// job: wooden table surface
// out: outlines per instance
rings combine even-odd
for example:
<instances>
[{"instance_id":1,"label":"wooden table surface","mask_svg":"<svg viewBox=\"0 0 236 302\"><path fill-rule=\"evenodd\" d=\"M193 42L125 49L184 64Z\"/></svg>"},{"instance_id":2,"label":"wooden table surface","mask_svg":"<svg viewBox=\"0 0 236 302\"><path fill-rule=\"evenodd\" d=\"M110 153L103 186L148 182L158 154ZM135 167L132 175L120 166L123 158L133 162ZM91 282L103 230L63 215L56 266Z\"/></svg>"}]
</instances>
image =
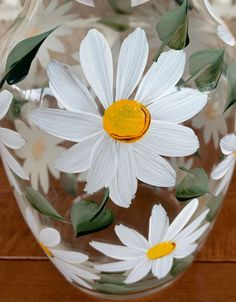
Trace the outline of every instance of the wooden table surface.
<instances>
[{"instance_id":1,"label":"wooden table surface","mask_svg":"<svg viewBox=\"0 0 236 302\"><path fill-rule=\"evenodd\" d=\"M40 249L23 220L15 202L1 165L0 165L0 225L1 229L0 236L0 302L67 302L78 301L88 302L99 301L94 298L86 295L75 288L66 281L63 278L46 258ZM236 301L236 185L236 173L226 197L223 208L208 239L191 268L179 279L171 286L152 296L135 301L143 302L159 301L168 302L220 302L224 301L228 302L232 302Z\"/></svg>"}]
</instances>

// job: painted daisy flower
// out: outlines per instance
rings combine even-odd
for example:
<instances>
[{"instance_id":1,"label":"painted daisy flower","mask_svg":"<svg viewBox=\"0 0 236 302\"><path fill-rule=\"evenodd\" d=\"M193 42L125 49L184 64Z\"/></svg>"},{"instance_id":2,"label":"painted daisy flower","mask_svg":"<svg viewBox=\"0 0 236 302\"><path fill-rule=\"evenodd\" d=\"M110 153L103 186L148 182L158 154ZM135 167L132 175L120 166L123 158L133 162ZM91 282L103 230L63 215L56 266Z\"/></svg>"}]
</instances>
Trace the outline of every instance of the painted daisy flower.
<instances>
[{"instance_id":1,"label":"painted daisy flower","mask_svg":"<svg viewBox=\"0 0 236 302\"><path fill-rule=\"evenodd\" d=\"M217 14L214 10L214 8L210 3L208 0L204 0L204 2L205 6L209 13L217 23L217 29L216 27L217 34L222 41L227 44L231 46L234 46L235 44L235 39L233 35L230 31L226 24L224 22Z\"/></svg>"},{"instance_id":2,"label":"painted daisy flower","mask_svg":"<svg viewBox=\"0 0 236 302\"><path fill-rule=\"evenodd\" d=\"M149 229L148 240L136 231L125 226L121 225L116 225L115 230L116 234L124 246L92 241L90 245L107 256L121 261L117 262L95 265L95 268L107 272L120 272L130 270L124 282L128 284L136 282L142 279L151 271L153 275L159 279L166 277L170 271L172 267L174 259L185 258L194 252L198 246L196 242L209 226L209 222L201 225L210 209L205 210L202 214L187 226L186 225L198 207L198 200L194 199L183 209L169 226L169 219L165 210L161 205L154 205L149 222Z\"/></svg>"},{"instance_id":3,"label":"painted daisy flower","mask_svg":"<svg viewBox=\"0 0 236 302\"><path fill-rule=\"evenodd\" d=\"M95 0L75 0L78 2L82 4L83 4L93 7L95 6ZM149 1L150 0L131 0L131 4L132 8L133 6L137 6Z\"/></svg>"},{"instance_id":4,"label":"painted daisy flower","mask_svg":"<svg viewBox=\"0 0 236 302\"><path fill-rule=\"evenodd\" d=\"M207 101L207 96L197 90L189 89L178 91L174 88L183 74L186 57L184 52L172 50L164 53L152 65L142 80L135 94L133 93L143 74L148 59L148 45L145 33L142 29L138 28L126 38L122 44L118 61L115 98L113 94L113 68L111 50L103 35L96 30L90 30L87 35L81 43L80 52L80 62L86 78L100 101L99 110L96 102L88 90L78 78L62 65L55 61L50 63L48 68L49 82L50 87L55 96L66 110L41 108L31 112L30 117L35 124L47 132L58 137L77 143L59 157L55 167L64 172L73 173L88 171L85 190L89 193L93 193L105 186L110 187L110 198L119 206L128 207L137 190L137 179L151 185L162 187L170 187L175 185L175 172L169 163L161 156L176 157L186 156L195 153L199 146L198 138L191 129L180 124L198 113L205 105Z\"/></svg>"},{"instance_id":5,"label":"painted daisy flower","mask_svg":"<svg viewBox=\"0 0 236 302\"><path fill-rule=\"evenodd\" d=\"M19 133L6 128L0 127L0 151L3 164L10 183L16 189L19 194L21 194L21 191L17 182L15 178L14 174L25 180L28 180L28 176L24 170L11 154L8 149L9 148L15 150L19 149L25 144L25 140L21 137ZM2 120L7 113L9 109L13 96L9 91L5 90L0 93L0 120Z\"/></svg>"},{"instance_id":6,"label":"painted daisy flower","mask_svg":"<svg viewBox=\"0 0 236 302\"><path fill-rule=\"evenodd\" d=\"M222 138L220 142L220 146L223 154L226 155L225 159L212 171L211 175L212 179L216 180L220 180L219 186L218 187L216 191L216 195L217 195L223 191L225 192L227 189L233 174L236 161L236 135L232 133L231 133Z\"/></svg>"},{"instance_id":7,"label":"painted daisy flower","mask_svg":"<svg viewBox=\"0 0 236 302\"><path fill-rule=\"evenodd\" d=\"M17 130L26 141L25 145L21 148L15 151L16 155L20 158L25 160L24 161L23 167L28 176L30 176L31 184L37 191L40 184L45 194L49 191L49 180L48 169L57 180L60 176L60 172L55 168L54 163L55 159L66 149L57 145L63 142L63 140L50 135L38 128L34 126L28 127L23 121L17 120L15 122L15 126Z\"/></svg>"},{"instance_id":8,"label":"painted daisy flower","mask_svg":"<svg viewBox=\"0 0 236 302\"><path fill-rule=\"evenodd\" d=\"M228 112L224 113L226 102L227 80L222 80L217 88L216 92L208 94L208 100L207 104L203 110L195 117L191 121L192 127L198 129L202 129L203 137L205 143L208 144L212 138L215 149L217 149L219 144L220 136L223 136L227 134L227 124L226 119L229 114Z\"/></svg>"},{"instance_id":9,"label":"painted daisy flower","mask_svg":"<svg viewBox=\"0 0 236 302\"><path fill-rule=\"evenodd\" d=\"M41 224L37 220L32 211L28 206L25 211L25 217L26 221L39 244L51 261L65 277L68 281L77 283L87 288L92 288L85 280L89 280L90 281L99 279L99 276L96 275L90 267L86 266L86 262L88 259L87 255L79 252L64 250L60 248L61 238L60 233L56 229L51 227L47 227L42 229L38 226Z\"/></svg>"},{"instance_id":10,"label":"painted daisy flower","mask_svg":"<svg viewBox=\"0 0 236 302\"><path fill-rule=\"evenodd\" d=\"M65 53L65 48L63 44L59 38L71 34L71 29L63 25L68 21L73 19L74 15L68 13L72 6L72 2L67 2L60 6L58 0L53 0L46 6L41 0L37 12L37 13L33 19L32 23L28 26L29 30L26 34L28 37L37 35L59 26L44 42L42 47L40 47L39 51L36 57L42 67L46 68L47 65L50 60L49 50L61 53Z\"/></svg>"}]
</instances>

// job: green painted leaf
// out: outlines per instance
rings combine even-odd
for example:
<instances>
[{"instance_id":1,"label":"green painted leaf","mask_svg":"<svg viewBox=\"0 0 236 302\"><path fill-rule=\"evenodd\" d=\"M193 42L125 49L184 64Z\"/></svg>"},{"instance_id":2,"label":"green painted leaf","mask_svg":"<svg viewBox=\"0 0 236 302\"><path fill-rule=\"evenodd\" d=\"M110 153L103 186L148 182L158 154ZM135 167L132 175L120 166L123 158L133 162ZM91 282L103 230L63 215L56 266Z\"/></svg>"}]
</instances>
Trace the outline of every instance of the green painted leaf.
<instances>
[{"instance_id":1,"label":"green painted leaf","mask_svg":"<svg viewBox=\"0 0 236 302\"><path fill-rule=\"evenodd\" d=\"M187 200L199 197L209 192L208 177L206 173L203 168L197 168L190 170L187 169L183 167L180 167L180 169L184 170L187 174L181 182L177 185L176 190L176 198L180 201L187 201Z\"/></svg>"},{"instance_id":2,"label":"green painted leaf","mask_svg":"<svg viewBox=\"0 0 236 302\"><path fill-rule=\"evenodd\" d=\"M115 16L111 17L108 17L102 18L97 22L109 27L114 30L118 32L121 32L126 30L129 29L129 26L127 18L125 18L122 16Z\"/></svg>"},{"instance_id":3,"label":"green painted leaf","mask_svg":"<svg viewBox=\"0 0 236 302\"><path fill-rule=\"evenodd\" d=\"M223 198L222 194L221 194L217 196L214 196L209 202L207 206L208 206L210 210L207 216L208 221L211 222L216 216L217 215L220 208L222 204Z\"/></svg>"},{"instance_id":4,"label":"green painted leaf","mask_svg":"<svg viewBox=\"0 0 236 302\"><path fill-rule=\"evenodd\" d=\"M116 14L127 15L131 14L132 13L131 2L130 0L108 0L108 2L112 9Z\"/></svg>"},{"instance_id":5,"label":"green painted leaf","mask_svg":"<svg viewBox=\"0 0 236 302\"><path fill-rule=\"evenodd\" d=\"M190 266L194 259L194 257L195 256L192 255L188 256L182 259L174 259L174 263L170 273L171 273L172 276L177 275L183 272Z\"/></svg>"},{"instance_id":6,"label":"green painted leaf","mask_svg":"<svg viewBox=\"0 0 236 302\"><path fill-rule=\"evenodd\" d=\"M106 204L110 193L106 190L102 202L99 204L93 201L89 200L83 200L76 203L72 206L71 211L71 220L75 233L77 237L96 232L105 228L112 224L113 220L114 220L114 216L113 212L109 209L104 208Z\"/></svg>"},{"instance_id":7,"label":"green painted leaf","mask_svg":"<svg viewBox=\"0 0 236 302\"><path fill-rule=\"evenodd\" d=\"M168 12L163 16L158 24L156 29L158 33L160 40L166 45L173 49L179 50L185 48L189 43L188 31L189 19L188 15L189 1L185 0L180 7L175 10Z\"/></svg>"},{"instance_id":8,"label":"green painted leaf","mask_svg":"<svg viewBox=\"0 0 236 302\"><path fill-rule=\"evenodd\" d=\"M230 107L236 103L236 63L232 63L234 64L230 64L227 68L226 75L228 83L228 87L227 102L226 106L225 111L230 108Z\"/></svg>"},{"instance_id":9,"label":"green painted leaf","mask_svg":"<svg viewBox=\"0 0 236 302\"><path fill-rule=\"evenodd\" d=\"M220 49L219 50L215 49L204 49L206 50L199 51L193 54L189 59L190 72L192 76L199 75L194 79L197 86L200 91L208 91L212 90L216 88L222 72L223 67L224 55L224 50Z\"/></svg>"},{"instance_id":10,"label":"green painted leaf","mask_svg":"<svg viewBox=\"0 0 236 302\"><path fill-rule=\"evenodd\" d=\"M77 196L78 195L77 182L77 176L74 174L65 173L61 173L61 176L60 181L61 185L65 192L73 196Z\"/></svg>"},{"instance_id":11,"label":"green painted leaf","mask_svg":"<svg viewBox=\"0 0 236 302\"><path fill-rule=\"evenodd\" d=\"M59 214L56 210L50 203L42 194L38 192L34 189L31 187L29 186L25 188L25 194L27 199L34 209L35 209L42 214L50 217L57 220L64 221L65 221L64 217Z\"/></svg>"},{"instance_id":12,"label":"green painted leaf","mask_svg":"<svg viewBox=\"0 0 236 302\"><path fill-rule=\"evenodd\" d=\"M48 36L55 30L53 29L51 30L36 36L28 38L20 42L13 48L8 57L6 65L5 76L1 83L2 86L6 80L9 85L16 84L24 79L27 75L30 69L31 64L35 57L40 47Z\"/></svg>"}]
</instances>

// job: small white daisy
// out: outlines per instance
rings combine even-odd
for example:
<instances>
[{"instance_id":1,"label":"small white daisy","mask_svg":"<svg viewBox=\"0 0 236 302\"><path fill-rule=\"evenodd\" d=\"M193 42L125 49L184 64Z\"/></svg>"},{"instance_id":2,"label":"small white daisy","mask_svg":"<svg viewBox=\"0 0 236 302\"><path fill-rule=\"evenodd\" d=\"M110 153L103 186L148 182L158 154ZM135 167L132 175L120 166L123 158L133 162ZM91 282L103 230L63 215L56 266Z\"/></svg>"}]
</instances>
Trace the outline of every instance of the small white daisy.
<instances>
[{"instance_id":1,"label":"small white daisy","mask_svg":"<svg viewBox=\"0 0 236 302\"><path fill-rule=\"evenodd\" d=\"M219 186L218 187L216 191L216 195L220 194L223 191L227 191L227 189L233 174L236 161L236 135L232 133L231 133L222 138L220 142L220 146L223 154L226 156L224 160L212 171L211 175L212 179L216 180L220 180Z\"/></svg>"},{"instance_id":2,"label":"small white daisy","mask_svg":"<svg viewBox=\"0 0 236 302\"><path fill-rule=\"evenodd\" d=\"M40 184L45 194L48 193L49 187L49 180L48 169L57 180L60 176L60 172L55 168L54 164L55 160L65 149L57 144L63 143L63 140L50 135L45 132L34 126L28 127L23 121L17 120L15 122L15 126L17 130L26 141L25 145L21 148L15 151L16 155L20 158L25 160L24 161L23 167L28 176L30 176L31 184L37 191Z\"/></svg>"},{"instance_id":3,"label":"small white daisy","mask_svg":"<svg viewBox=\"0 0 236 302\"><path fill-rule=\"evenodd\" d=\"M235 38L227 26L222 19L218 16L213 7L208 0L204 0L204 3L206 8L209 13L213 18L216 21L217 25L216 31L220 39L225 43L231 46L234 46L235 44Z\"/></svg>"},{"instance_id":4,"label":"small white daisy","mask_svg":"<svg viewBox=\"0 0 236 302\"><path fill-rule=\"evenodd\" d=\"M91 288L91 286L83 280L88 280L90 281L99 279L99 276L96 275L90 267L86 266L86 261L89 259L87 255L83 253L72 251L64 250L60 248L61 238L60 233L56 229L51 227L41 228L40 223L34 215L34 214L28 206L25 211L25 219L33 234L37 240L39 244L51 261L65 277L68 281L73 282L73 281L87 288Z\"/></svg>"},{"instance_id":5,"label":"small white daisy","mask_svg":"<svg viewBox=\"0 0 236 302\"><path fill-rule=\"evenodd\" d=\"M222 79L219 84L216 90L212 93L208 93L208 100L207 104L203 110L195 117L191 121L192 127L198 129L202 129L203 138L205 143L208 144L212 139L215 149L217 149L219 145L220 136L221 137L227 134L227 124L226 120L229 114L229 112L224 113L227 98L226 94L227 90L227 81Z\"/></svg>"},{"instance_id":6,"label":"small white daisy","mask_svg":"<svg viewBox=\"0 0 236 302\"><path fill-rule=\"evenodd\" d=\"M19 149L25 144L25 140L21 137L19 133L6 128L0 127L0 151L3 164L10 183L11 183L20 195L22 193L13 173L13 171L16 175L25 180L29 179L25 171L24 170L11 154L8 149L9 148L15 150ZM0 120L2 120L7 113L11 104L13 96L9 91L5 90L0 93Z\"/></svg>"},{"instance_id":7,"label":"small white daisy","mask_svg":"<svg viewBox=\"0 0 236 302\"><path fill-rule=\"evenodd\" d=\"M198 245L196 242L209 226L209 222L201 225L210 209L206 210L187 226L186 225L192 217L198 206L198 200L194 199L186 206L182 210L169 226L169 219L165 210L161 205L154 205L149 222L149 231L148 240L142 235L136 231L122 225L116 225L115 230L116 234L124 246L92 241L90 245L107 256L121 261L117 262L95 265L95 268L107 272L120 272L130 270L124 282L128 284L136 282L142 279L151 271L153 275L159 279L166 277L170 271L172 267L174 259L184 258L190 255L196 250Z\"/></svg>"},{"instance_id":8,"label":"small white daisy","mask_svg":"<svg viewBox=\"0 0 236 302\"><path fill-rule=\"evenodd\" d=\"M95 1L97 0L75 0L78 2L82 4L83 4L93 7L95 6ZM131 0L131 4L132 8L133 6L137 6L149 1L150 0Z\"/></svg>"},{"instance_id":9,"label":"small white daisy","mask_svg":"<svg viewBox=\"0 0 236 302\"><path fill-rule=\"evenodd\" d=\"M40 108L30 113L30 118L35 124L47 132L58 137L78 143L63 153L56 162L56 167L63 172L76 173L87 171L87 184L85 190L89 193L93 193L105 186L110 187L110 196L114 203L128 208L137 190L137 179L154 186L165 187L175 186L175 172L170 165L162 156L175 157L181 157L195 153L199 146L198 138L191 129L180 124L198 113L205 105L207 101L207 96L195 89L185 89L181 91L176 91L175 86L183 74L186 57L184 52L172 50L164 53L152 65L142 80L135 94L133 93L142 77L148 59L148 45L145 33L142 29L138 28L125 39L121 47L118 63L116 82L116 95L113 97L113 67L110 47L102 34L96 30L90 30L87 35L81 43L80 52L80 60L83 71L87 80L100 101L99 110L95 100L81 81L67 68L55 61L49 64L48 71L50 88L59 102L66 110Z\"/></svg>"}]
</instances>

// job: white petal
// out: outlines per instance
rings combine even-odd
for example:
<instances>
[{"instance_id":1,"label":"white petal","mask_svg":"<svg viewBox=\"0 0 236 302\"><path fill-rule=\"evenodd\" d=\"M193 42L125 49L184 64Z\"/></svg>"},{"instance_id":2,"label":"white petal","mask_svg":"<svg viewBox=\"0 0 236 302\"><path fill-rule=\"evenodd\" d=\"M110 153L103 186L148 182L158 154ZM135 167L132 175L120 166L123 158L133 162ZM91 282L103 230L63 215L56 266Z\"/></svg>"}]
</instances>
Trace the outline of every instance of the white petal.
<instances>
[{"instance_id":1,"label":"white petal","mask_svg":"<svg viewBox=\"0 0 236 302\"><path fill-rule=\"evenodd\" d=\"M219 184L216 190L215 194L216 196L220 194L222 191L225 192L227 191L229 185L232 178L233 172L234 172L235 162L234 163L222 179Z\"/></svg>"},{"instance_id":2,"label":"white petal","mask_svg":"<svg viewBox=\"0 0 236 302\"><path fill-rule=\"evenodd\" d=\"M136 282L144 278L150 272L151 268L151 261L147 260L149 259L145 259L141 261L140 261L138 265L132 269L128 276L124 281L124 283L128 284Z\"/></svg>"},{"instance_id":3,"label":"white petal","mask_svg":"<svg viewBox=\"0 0 236 302\"><path fill-rule=\"evenodd\" d=\"M220 146L222 151L225 155L228 155L236 151L236 138L235 134L231 133L232 134L229 134L223 137L220 142Z\"/></svg>"},{"instance_id":4,"label":"white petal","mask_svg":"<svg viewBox=\"0 0 236 302\"><path fill-rule=\"evenodd\" d=\"M175 92L162 97L155 102L148 106L148 110L149 110L153 119L161 120L170 122L181 123L189 119L199 113L206 104L207 102L207 94L202 93L197 90L191 89L183 89L185 90Z\"/></svg>"},{"instance_id":5,"label":"white petal","mask_svg":"<svg viewBox=\"0 0 236 302\"><path fill-rule=\"evenodd\" d=\"M235 165L236 158L234 154L232 154L227 156L226 157L226 158L218 164L214 170L212 171L211 175L212 179L217 180L222 178L231 168L231 167Z\"/></svg>"},{"instance_id":6,"label":"white petal","mask_svg":"<svg viewBox=\"0 0 236 302\"><path fill-rule=\"evenodd\" d=\"M152 266L152 271L153 275L157 277L159 279L161 279L167 276L171 269L173 264L173 257L170 255L166 256L165 256L154 261L153 265Z\"/></svg>"},{"instance_id":7,"label":"white petal","mask_svg":"<svg viewBox=\"0 0 236 302\"><path fill-rule=\"evenodd\" d=\"M101 136L101 133L97 133L97 134L83 141L76 144L67 150L62 153L55 163L55 167L59 170L68 173L77 173L86 171L90 168L91 164L92 157L94 156L94 152L96 151L97 142Z\"/></svg>"},{"instance_id":8,"label":"white petal","mask_svg":"<svg viewBox=\"0 0 236 302\"><path fill-rule=\"evenodd\" d=\"M150 246L148 242L141 234L136 231L121 224L115 226L115 230L116 234L122 243L127 246L131 248L138 249L145 252L146 250L150 248Z\"/></svg>"},{"instance_id":9,"label":"white petal","mask_svg":"<svg viewBox=\"0 0 236 302\"><path fill-rule=\"evenodd\" d=\"M178 235L173 239L175 243L175 241L179 241L183 239L195 231L200 225L206 217L209 212L209 209L207 209L202 213L192 222L180 232L179 231Z\"/></svg>"},{"instance_id":10,"label":"white petal","mask_svg":"<svg viewBox=\"0 0 236 302\"><path fill-rule=\"evenodd\" d=\"M110 48L106 40L102 34L95 29L91 29L81 43L80 50L80 60L83 71L89 83L98 97L101 103L105 109L112 104L113 100L113 67L112 56Z\"/></svg>"},{"instance_id":11,"label":"white petal","mask_svg":"<svg viewBox=\"0 0 236 302\"><path fill-rule=\"evenodd\" d=\"M178 241L173 241L177 243L177 245L186 245L191 244L198 240L205 232L209 227L210 223L205 223L205 224L190 234L184 238L183 238Z\"/></svg>"},{"instance_id":12,"label":"white petal","mask_svg":"<svg viewBox=\"0 0 236 302\"><path fill-rule=\"evenodd\" d=\"M110 192L110 197L114 203L120 206L125 208L129 207L134 196L137 190L136 167L134 157L132 150L132 146L127 144L117 143L116 145L118 165L115 173L109 186Z\"/></svg>"},{"instance_id":13,"label":"white petal","mask_svg":"<svg viewBox=\"0 0 236 302\"><path fill-rule=\"evenodd\" d=\"M136 266L140 261L140 259L136 260L130 260L115 262L102 264L100 265L95 265L95 269L100 270L98 271L111 272L120 272L129 270Z\"/></svg>"},{"instance_id":14,"label":"white petal","mask_svg":"<svg viewBox=\"0 0 236 302\"><path fill-rule=\"evenodd\" d=\"M82 253L72 251L62 250L55 249L51 249L52 252L54 257L56 257L63 261L74 264L77 264L82 263L88 260L88 256Z\"/></svg>"},{"instance_id":15,"label":"white petal","mask_svg":"<svg viewBox=\"0 0 236 302\"><path fill-rule=\"evenodd\" d=\"M81 112L73 113L65 110L55 109L41 108L33 111L29 114L31 121L35 123L38 127L42 129L48 133L64 139L76 142L83 140L83 139L93 135L101 130L102 130L102 120L99 116L89 113Z\"/></svg>"},{"instance_id":16,"label":"white petal","mask_svg":"<svg viewBox=\"0 0 236 302\"><path fill-rule=\"evenodd\" d=\"M148 54L148 45L146 35L143 29L138 28L133 32L126 38L122 44L119 56L117 71L116 88L116 100L128 99L136 87L141 78L145 68L147 62Z\"/></svg>"},{"instance_id":17,"label":"white petal","mask_svg":"<svg viewBox=\"0 0 236 302\"><path fill-rule=\"evenodd\" d=\"M137 6L147 2L150 0L131 0L131 7Z\"/></svg>"},{"instance_id":18,"label":"white petal","mask_svg":"<svg viewBox=\"0 0 236 302\"><path fill-rule=\"evenodd\" d=\"M12 149L18 149L22 147L25 143L25 141L21 136L20 134L12 130L5 128L0 128L0 140L1 140L3 144Z\"/></svg>"},{"instance_id":19,"label":"white petal","mask_svg":"<svg viewBox=\"0 0 236 302\"><path fill-rule=\"evenodd\" d=\"M159 243L165 235L168 229L169 225L169 219L165 210L161 205L154 205L152 209L152 212L149 221L149 235L148 240L151 246L153 246Z\"/></svg>"},{"instance_id":20,"label":"white petal","mask_svg":"<svg viewBox=\"0 0 236 302\"><path fill-rule=\"evenodd\" d=\"M176 246L176 248L172 253L171 255L175 258L184 258L188 256L194 252L198 246L197 244L190 244L188 245L184 245Z\"/></svg>"},{"instance_id":21,"label":"white petal","mask_svg":"<svg viewBox=\"0 0 236 302\"><path fill-rule=\"evenodd\" d=\"M158 146L156 141L152 139L152 136L147 133L144 138L135 144L135 158L136 162L137 178L142 181L151 185L162 187L171 187L175 185L176 174L174 170L168 162L160 156L158 154Z\"/></svg>"},{"instance_id":22,"label":"white petal","mask_svg":"<svg viewBox=\"0 0 236 302\"><path fill-rule=\"evenodd\" d=\"M152 121L150 126L149 131L150 136L152 136L153 144L156 144L156 152L162 156L177 157L187 156L193 154L198 150L199 146L199 142L197 137L192 129L188 127L181 125L169 122L162 121L158 121L154 120L156 121Z\"/></svg>"},{"instance_id":23,"label":"white petal","mask_svg":"<svg viewBox=\"0 0 236 302\"><path fill-rule=\"evenodd\" d=\"M13 98L12 92L11 94L9 91L5 90L1 92L0 93L0 119L2 119L6 114L9 109L11 102Z\"/></svg>"},{"instance_id":24,"label":"white petal","mask_svg":"<svg viewBox=\"0 0 236 302\"><path fill-rule=\"evenodd\" d=\"M231 46L234 46L235 44L235 39L233 35L227 27L227 26L220 24L222 25L218 25L217 29L217 33L221 40L227 44Z\"/></svg>"},{"instance_id":25,"label":"white petal","mask_svg":"<svg viewBox=\"0 0 236 302\"><path fill-rule=\"evenodd\" d=\"M97 143L96 149L96 153L94 154L90 169L89 169L87 177L87 183L85 189L88 193L93 193L104 187L107 187L116 171L117 167L117 158L115 145L115 141L111 139L108 135L104 134Z\"/></svg>"},{"instance_id":26,"label":"white petal","mask_svg":"<svg viewBox=\"0 0 236 302\"><path fill-rule=\"evenodd\" d=\"M94 7L95 5L94 0L75 0L78 2L89 6Z\"/></svg>"},{"instance_id":27,"label":"white petal","mask_svg":"<svg viewBox=\"0 0 236 302\"><path fill-rule=\"evenodd\" d=\"M190 219L196 210L198 206L198 201L197 199L193 199L192 201L188 203L189 204L185 206L170 225L164 240L162 241L170 241L183 229Z\"/></svg>"},{"instance_id":28,"label":"white petal","mask_svg":"<svg viewBox=\"0 0 236 302\"><path fill-rule=\"evenodd\" d=\"M110 244L93 241L89 244L94 248L107 256L108 256L114 259L123 260L133 260L142 258L144 255L143 251L138 250L133 248L125 247L127 246L116 245Z\"/></svg>"},{"instance_id":29,"label":"white petal","mask_svg":"<svg viewBox=\"0 0 236 302\"><path fill-rule=\"evenodd\" d=\"M29 207L26 207L25 214L25 218L27 223L33 234L37 239L38 241L39 237L39 233L40 231L39 227L39 223L35 217L32 211Z\"/></svg>"},{"instance_id":30,"label":"white petal","mask_svg":"<svg viewBox=\"0 0 236 302\"><path fill-rule=\"evenodd\" d=\"M186 54L182 51L171 50L161 54L157 62L154 62L146 74L141 83L136 94L135 99L136 100L146 105L150 104L150 103L154 102L164 94L168 92L169 89L173 88L177 83L181 77L183 73L186 59Z\"/></svg>"},{"instance_id":31,"label":"white petal","mask_svg":"<svg viewBox=\"0 0 236 302\"><path fill-rule=\"evenodd\" d=\"M21 178L27 180L29 179L27 175L24 170L16 160L10 153L3 144L0 146L1 150L1 154L3 159L12 171Z\"/></svg>"},{"instance_id":32,"label":"white petal","mask_svg":"<svg viewBox=\"0 0 236 302\"><path fill-rule=\"evenodd\" d=\"M13 173L8 166L4 160L2 160L3 165L9 181L10 185L13 186L16 191L21 195L23 195L22 191L21 190L20 186Z\"/></svg>"},{"instance_id":33,"label":"white petal","mask_svg":"<svg viewBox=\"0 0 236 302\"><path fill-rule=\"evenodd\" d=\"M40 242L45 245L45 246L51 248L49 247L54 247L58 245L60 243L61 239L60 233L55 229L50 227L46 227L48 228L45 228L40 232L39 237Z\"/></svg>"},{"instance_id":34,"label":"white petal","mask_svg":"<svg viewBox=\"0 0 236 302\"><path fill-rule=\"evenodd\" d=\"M97 106L95 101L84 84L80 81L78 77L69 70L69 68L63 65L56 61L51 61L48 66L47 72L49 79L49 85L54 95L63 107L70 111L74 112L83 111L92 113L97 114Z\"/></svg>"}]
</instances>

